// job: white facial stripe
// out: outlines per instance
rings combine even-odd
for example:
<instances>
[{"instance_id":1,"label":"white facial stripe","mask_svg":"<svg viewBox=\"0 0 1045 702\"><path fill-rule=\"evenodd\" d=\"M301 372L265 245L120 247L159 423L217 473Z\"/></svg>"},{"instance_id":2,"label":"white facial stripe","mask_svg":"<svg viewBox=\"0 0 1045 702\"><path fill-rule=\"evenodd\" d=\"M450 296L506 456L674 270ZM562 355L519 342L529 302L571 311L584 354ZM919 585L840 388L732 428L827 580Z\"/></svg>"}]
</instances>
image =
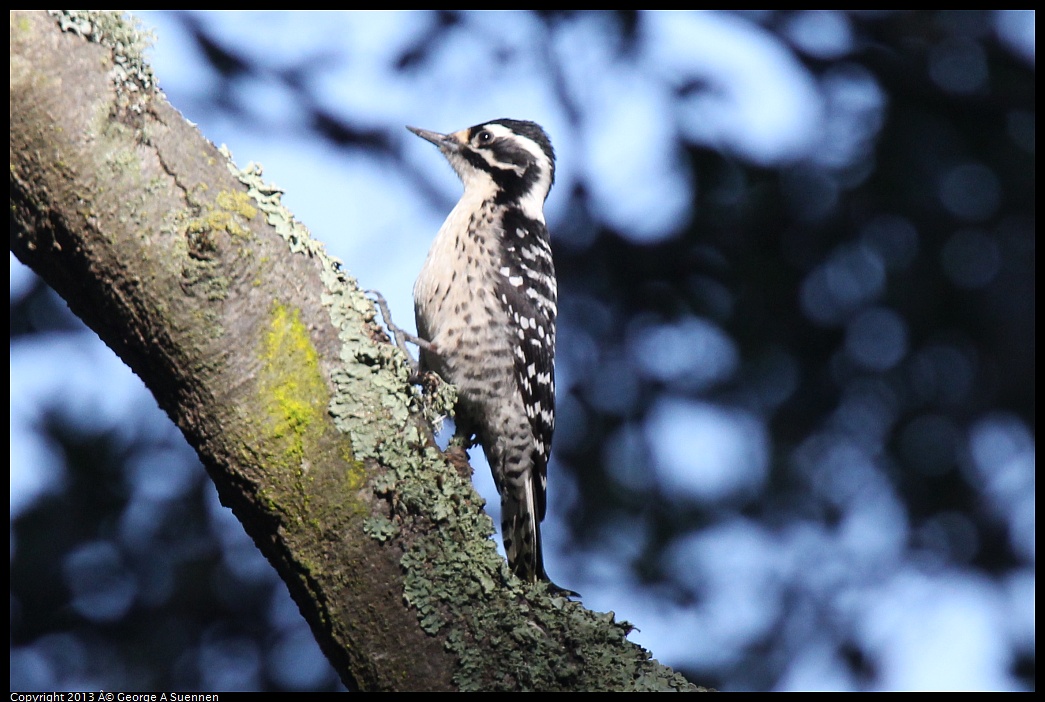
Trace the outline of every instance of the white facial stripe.
<instances>
[{"instance_id":1,"label":"white facial stripe","mask_svg":"<svg viewBox=\"0 0 1045 702\"><path fill-rule=\"evenodd\" d=\"M528 138L515 133L503 125L497 124L489 124L483 128L489 132L496 138L508 137L515 143L527 151L541 164L542 170L550 172L551 164L546 154L540 146L532 140ZM516 168L516 172L521 172L521 169ZM490 165L496 165L492 161Z\"/></svg>"},{"instance_id":2,"label":"white facial stripe","mask_svg":"<svg viewBox=\"0 0 1045 702\"><path fill-rule=\"evenodd\" d=\"M509 165L499 161L497 161L492 153L486 150L482 150L478 152L489 165L495 168L514 171L516 174L521 176L526 171L523 167L515 165Z\"/></svg>"}]
</instances>

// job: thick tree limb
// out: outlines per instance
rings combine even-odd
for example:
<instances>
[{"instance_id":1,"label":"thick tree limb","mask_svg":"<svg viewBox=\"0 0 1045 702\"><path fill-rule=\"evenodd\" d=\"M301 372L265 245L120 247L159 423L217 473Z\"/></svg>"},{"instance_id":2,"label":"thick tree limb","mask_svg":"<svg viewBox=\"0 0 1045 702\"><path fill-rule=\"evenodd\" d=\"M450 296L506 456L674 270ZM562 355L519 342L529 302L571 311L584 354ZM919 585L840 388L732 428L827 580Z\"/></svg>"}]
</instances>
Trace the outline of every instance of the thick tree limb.
<instances>
[{"instance_id":1,"label":"thick tree limb","mask_svg":"<svg viewBox=\"0 0 1045 702\"><path fill-rule=\"evenodd\" d=\"M352 689L691 689L690 684L625 640L626 626L511 577L491 542L492 525L469 481L470 469L458 470L433 446L428 415L444 410L447 400L424 400L409 386L406 360L374 323L373 304L279 203L279 193L263 185L256 169L240 173L156 92L133 31L114 15L71 16L19 11L11 14L10 249L63 296L71 308L141 377L198 452L221 496L284 579L326 655Z\"/></svg>"}]
</instances>

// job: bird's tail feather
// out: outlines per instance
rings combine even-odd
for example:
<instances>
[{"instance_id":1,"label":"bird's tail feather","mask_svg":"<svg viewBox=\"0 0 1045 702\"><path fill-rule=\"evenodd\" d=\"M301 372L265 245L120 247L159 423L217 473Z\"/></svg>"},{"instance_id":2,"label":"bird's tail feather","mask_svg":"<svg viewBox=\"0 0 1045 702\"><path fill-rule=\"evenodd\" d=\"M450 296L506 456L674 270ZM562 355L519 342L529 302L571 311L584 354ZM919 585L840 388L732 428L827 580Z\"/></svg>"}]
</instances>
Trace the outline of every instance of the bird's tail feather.
<instances>
[{"instance_id":1,"label":"bird's tail feather","mask_svg":"<svg viewBox=\"0 0 1045 702\"><path fill-rule=\"evenodd\" d=\"M577 593L557 585L549 579L544 568L539 517L537 511L536 494L532 476L526 476L519 488L519 493L515 496L509 494L510 487L502 493L501 505L502 511L502 536L510 569L518 577L526 582L544 581L548 583L549 589L558 594L579 597Z\"/></svg>"}]
</instances>

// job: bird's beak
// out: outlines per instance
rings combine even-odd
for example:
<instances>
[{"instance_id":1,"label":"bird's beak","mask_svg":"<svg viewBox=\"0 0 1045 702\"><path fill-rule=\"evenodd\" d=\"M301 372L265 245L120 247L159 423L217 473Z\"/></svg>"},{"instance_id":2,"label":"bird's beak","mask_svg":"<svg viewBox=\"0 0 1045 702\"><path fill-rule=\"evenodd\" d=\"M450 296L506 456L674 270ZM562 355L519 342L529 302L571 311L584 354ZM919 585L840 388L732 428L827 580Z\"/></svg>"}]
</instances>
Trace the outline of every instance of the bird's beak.
<instances>
[{"instance_id":1,"label":"bird's beak","mask_svg":"<svg viewBox=\"0 0 1045 702\"><path fill-rule=\"evenodd\" d=\"M410 126L407 126L407 129L422 138L434 144L442 150L444 149L455 151L459 149L461 145L457 138L453 135L443 134L431 131Z\"/></svg>"}]
</instances>

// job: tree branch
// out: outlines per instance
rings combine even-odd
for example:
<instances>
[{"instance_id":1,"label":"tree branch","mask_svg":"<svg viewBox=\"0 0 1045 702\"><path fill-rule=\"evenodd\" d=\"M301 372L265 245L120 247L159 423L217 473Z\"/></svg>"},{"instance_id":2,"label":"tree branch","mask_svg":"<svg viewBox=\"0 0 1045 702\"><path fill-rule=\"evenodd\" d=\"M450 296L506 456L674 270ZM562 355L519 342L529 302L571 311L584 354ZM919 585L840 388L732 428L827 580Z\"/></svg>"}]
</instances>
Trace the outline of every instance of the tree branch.
<instances>
[{"instance_id":1,"label":"tree branch","mask_svg":"<svg viewBox=\"0 0 1045 702\"><path fill-rule=\"evenodd\" d=\"M141 58L139 33L112 13L56 15L22 11L11 13L10 249L62 295L72 309L139 375L200 455L220 495L285 581L326 655L351 689L693 689L688 683L624 638L628 627L511 576L489 537L494 529L470 483L470 467L456 468L435 446L428 417L446 410L448 399L423 398L409 386L407 361L375 324L373 307L345 272L280 204L280 193L264 184L256 167L239 171L168 104Z\"/></svg>"}]
</instances>

